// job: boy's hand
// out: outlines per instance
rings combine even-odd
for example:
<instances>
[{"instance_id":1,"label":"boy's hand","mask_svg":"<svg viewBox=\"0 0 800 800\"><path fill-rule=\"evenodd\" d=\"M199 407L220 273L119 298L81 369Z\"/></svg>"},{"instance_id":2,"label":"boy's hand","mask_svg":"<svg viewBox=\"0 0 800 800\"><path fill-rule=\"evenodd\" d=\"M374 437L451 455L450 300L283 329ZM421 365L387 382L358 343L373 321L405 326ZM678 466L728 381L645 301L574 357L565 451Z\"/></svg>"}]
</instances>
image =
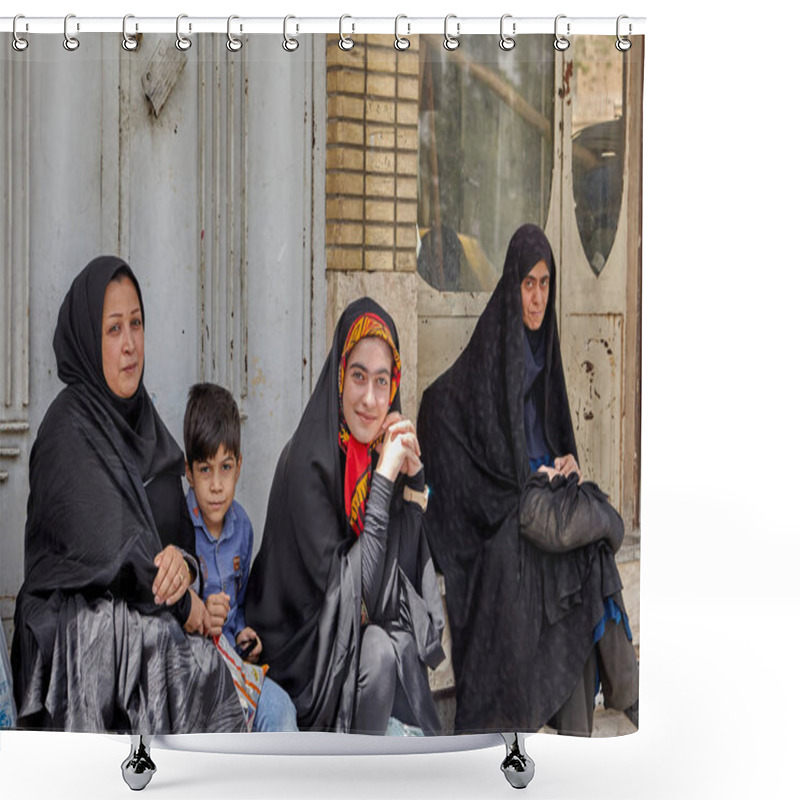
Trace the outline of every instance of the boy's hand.
<instances>
[{"instance_id":1,"label":"boy's hand","mask_svg":"<svg viewBox=\"0 0 800 800\"><path fill-rule=\"evenodd\" d=\"M184 624L184 630L188 633L198 633L204 636L209 635L211 621L209 615L203 602L193 590L190 590L191 602L191 608L189 616Z\"/></svg>"},{"instance_id":2,"label":"boy's hand","mask_svg":"<svg viewBox=\"0 0 800 800\"><path fill-rule=\"evenodd\" d=\"M256 663L262 651L262 645L260 639L254 630L248 626L241 630L236 639L236 644L241 647L253 640L257 643L248 655L245 660L252 663Z\"/></svg>"},{"instance_id":3,"label":"boy's hand","mask_svg":"<svg viewBox=\"0 0 800 800\"><path fill-rule=\"evenodd\" d=\"M230 608L230 599L228 595L224 593L210 594L206 599L205 604L210 620L210 628L209 635L213 637L221 635L223 626L227 618Z\"/></svg>"},{"instance_id":4,"label":"boy's hand","mask_svg":"<svg viewBox=\"0 0 800 800\"><path fill-rule=\"evenodd\" d=\"M158 570L152 589L156 605L172 605L180 599L190 586L192 581L189 568L181 552L173 545L169 545L154 558L154 563Z\"/></svg>"}]
</instances>

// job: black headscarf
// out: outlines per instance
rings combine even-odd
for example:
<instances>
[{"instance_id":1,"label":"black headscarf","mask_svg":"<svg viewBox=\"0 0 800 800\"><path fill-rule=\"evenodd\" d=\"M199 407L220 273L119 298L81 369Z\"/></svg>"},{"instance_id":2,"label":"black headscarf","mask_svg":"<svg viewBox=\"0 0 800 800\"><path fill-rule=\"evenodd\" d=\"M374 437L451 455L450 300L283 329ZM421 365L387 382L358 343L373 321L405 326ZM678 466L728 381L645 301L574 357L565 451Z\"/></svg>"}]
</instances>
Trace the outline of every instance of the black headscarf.
<instances>
[{"instance_id":1,"label":"black headscarf","mask_svg":"<svg viewBox=\"0 0 800 800\"><path fill-rule=\"evenodd\" d=\"M549 293L542 325L537 330L523 329L528 347L522 347L525 366L523 389L523 414L527 455L530 461L549 462L553 455L548 444L544 426L544 405L545 401L544 380L538 380L545 367L547 354L547 340L553 336L548 334L551 324L555 326L555 263L550 245L543 231L536 226L528 225L520 228L512 239L507 256L516 260L520 285L537 263L544 262L549 274Z\"/></svg>"},{"instance_id":2,"label":"black headscarf","mask_svg":"<svg viewBox=\"0 0 800 800\"><path fill-rule=\"evenodd\" d=\"M543 230L534 225L524 225L513 235L508 248L503 274L465 349L453 365L423 393L417 428L431 494L424 525L437 567L445 576L448 614L453 636L453 656L457 695L456 730L464 732L491 730L537 730L560 707L580 674L591 646L592 628L603 615L602 593L619 590L611 550L603 543L560 555L541 552L520 536L520 504L532 479L525 428L526 352L532 352L526 339L521 300L521 281L541 259L549 264L550 292L537 348L544 347L544 363L536 411L547 446L554 457L577 452L567 396L555 314L556 264ZM605 547L613 565L606 571L606 557L595 557ZM562 618L547 617L546 608Z\"/></svg>"},{"instance_id":3,"label":"black headscarf","mask_svg":"<svg viewBox=\"0 0 800 800\"><path fill-rule=\"evenodd\" d=\"M108 386L104 376L102 358L102 316L105 292L112 279L128 277L136 288L144 324L144 308L139 284L129 266L119 258L112 256L101 256L90 262L75 279L61 306L53 341L59 378L69 386L81 386L100 413L109 417L134 458L142 480L146 482L154 475L165 472L182 475L183 457L179 447L156 412L142 380L133 396L126 399L116 396Z\"/></svg>"},{"instance_id":4,"label":"black headscarf","mask_svg":"<svg viewBox=\"0 0 800 800\"><path fill-rule=\"evenodd\" d=\"M271 676L287 690L296 704L300 728L348 731L352 722L361 617L361 566L360 541L350 527L344 501L344 457L339 444L339 396L338 373L348 331L356 319L367 312L383 320L399 350L397 331L391 316L369 297L350 303L338 321L329 355L297 428L281 454L272 485L262 543L251 570L246 601L246 620L260 635ZM418 507L402 500L403 477L397 477L391 506L385 565L378 609L371 621L384 626L398 651L400 679L422 726L430 731L438 725L426 685L428 708L419 683L420 660L435 665L442 657L439 634L444 620L427 544L421 530ZM399 390L389 410L400 410Z\"/></svg>"}]
</instances>

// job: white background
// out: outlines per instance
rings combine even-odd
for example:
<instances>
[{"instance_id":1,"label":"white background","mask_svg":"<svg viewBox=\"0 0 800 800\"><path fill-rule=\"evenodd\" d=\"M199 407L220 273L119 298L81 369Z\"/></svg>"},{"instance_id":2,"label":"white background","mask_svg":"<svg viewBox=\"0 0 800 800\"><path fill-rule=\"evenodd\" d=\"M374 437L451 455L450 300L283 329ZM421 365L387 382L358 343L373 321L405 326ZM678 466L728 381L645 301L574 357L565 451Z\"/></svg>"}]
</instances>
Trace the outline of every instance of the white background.
<instances>
[{"instance_id":1,"label":"white background","mask_svg":"<svg viewBox=\"0 0 800 800\"><path fill-rule=\"evenodd\" d=\"M500 7L475 0L401 0L403 5L347 0L347 7L306 0L267 4L253 0L180 2L145 0L70 3L21 0L1 13L39 16L135 14L141 16L205 15L422 16L556 16L646 16L644 173L641 731L618 740L585 740L541 735L527 739L538 772L526 795L538 798L729 798L798 796L797 751L800 744L796 654L800 612L795 471L798 423L796 377L798 301L798 128L795 122L798 14L784 3L739 4L725 16L703 12L700 3L571 3L562 5L509 2ZM497 769L504 751L496 749L463 753L402 757L289 757L200 755L154 751L159 770L146 793L153 798L291 797L308 798L508 798L512 792ZM130 797L118 770L128 746L104 736L14 733L0 734L0 797Z\"/></svg>"}]
</instances>

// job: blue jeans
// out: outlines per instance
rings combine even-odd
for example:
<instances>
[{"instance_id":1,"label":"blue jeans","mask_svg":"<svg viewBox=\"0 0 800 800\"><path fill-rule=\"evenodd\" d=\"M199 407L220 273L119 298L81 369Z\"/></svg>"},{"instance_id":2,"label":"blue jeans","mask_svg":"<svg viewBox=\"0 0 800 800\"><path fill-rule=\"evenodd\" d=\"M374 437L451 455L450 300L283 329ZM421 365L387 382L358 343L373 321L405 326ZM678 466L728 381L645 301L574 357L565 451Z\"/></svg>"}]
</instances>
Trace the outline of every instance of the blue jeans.
<instances>
[{"instance_id":1,"label":"blue jeans","mask_svg":"<svg viewBox=\"0 0 800 800\"><path fill-rule=\"evenodd\" d=\"M264 732L283 732L298 731L296 716L296 710L287 692L271 679L265 676L262 686L261 693L256 710L253 726L253 731Z\"/></svg>"}]
</instances>

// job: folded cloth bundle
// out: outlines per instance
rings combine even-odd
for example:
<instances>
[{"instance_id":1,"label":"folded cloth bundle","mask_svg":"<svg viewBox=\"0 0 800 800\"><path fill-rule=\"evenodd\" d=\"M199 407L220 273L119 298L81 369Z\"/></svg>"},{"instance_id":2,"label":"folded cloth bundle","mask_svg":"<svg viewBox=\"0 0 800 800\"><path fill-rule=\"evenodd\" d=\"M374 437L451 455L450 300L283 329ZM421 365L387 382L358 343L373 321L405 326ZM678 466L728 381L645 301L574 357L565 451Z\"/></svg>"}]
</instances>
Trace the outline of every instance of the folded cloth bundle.
<instances>
[{"instance_id":1,"label":"folded cloth bundle","mask_svg":"<svg viewBox=\"0 0 800 800\"><path fill-rule=\"evenodd\" d=\"M600 540L606 540L615 554L620 549L624 535L624 524L619 514L610 503L607 496L595 483L588 481L581 482L575 472L567 477L556 475L551 481L544 472L535 472L529 479L522 494L520 504L520 533L538 548L551 553L568 552Z\"/></svg>"}]
</instances>

